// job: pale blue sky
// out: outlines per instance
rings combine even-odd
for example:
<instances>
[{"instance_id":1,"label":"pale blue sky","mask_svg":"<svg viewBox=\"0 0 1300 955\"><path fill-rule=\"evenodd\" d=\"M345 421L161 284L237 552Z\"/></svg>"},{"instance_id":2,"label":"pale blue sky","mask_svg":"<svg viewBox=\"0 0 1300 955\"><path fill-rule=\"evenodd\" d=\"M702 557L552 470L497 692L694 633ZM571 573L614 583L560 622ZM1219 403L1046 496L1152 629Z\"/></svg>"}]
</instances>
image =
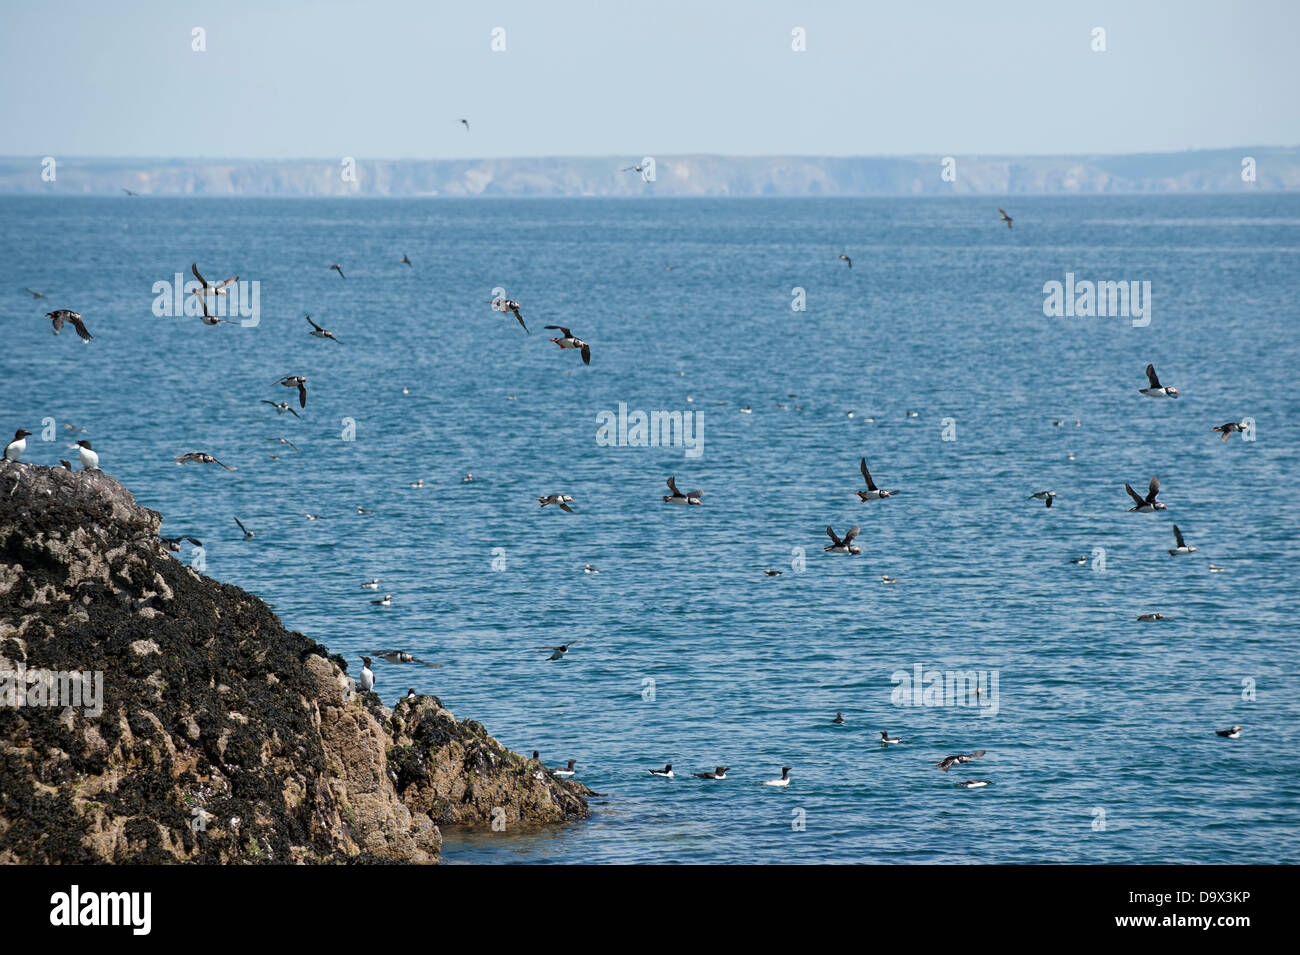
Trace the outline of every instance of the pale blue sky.
<instances>
[{"instance_id":1,"label":"pale blue sky","mask_svg":"<svg viewBox=\"0 0 1300 955\"><path fill-rule=\"evenodd\" d=\"M509 2L221 0L217 2L67 0L3 1L0 14L0 155L286 158L444 158L571 155L770 154L824 155L1113 153L1300 143L1299 58L1300 3L1294 0L1069 2L1062 0L857 0L853 2L614 2ZM1107 29L1107 53L1090 52L1090 33L1097 25ZM207 53L191 52L191 28L206 29ZM807 52L791 52L791 29L807 30ZM491 52L491 30L505 28L507 51Z\"/></svg>"}]
</instances>

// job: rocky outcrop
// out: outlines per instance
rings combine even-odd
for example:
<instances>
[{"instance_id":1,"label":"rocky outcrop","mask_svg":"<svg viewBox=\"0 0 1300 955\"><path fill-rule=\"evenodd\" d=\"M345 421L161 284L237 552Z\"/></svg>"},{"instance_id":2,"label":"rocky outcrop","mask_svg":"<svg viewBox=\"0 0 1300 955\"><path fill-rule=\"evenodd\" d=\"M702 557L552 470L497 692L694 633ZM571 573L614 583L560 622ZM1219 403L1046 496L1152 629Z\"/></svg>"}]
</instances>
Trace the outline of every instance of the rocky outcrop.
<instances>
[{"instance_id":1,"label":"rocky outcrop","mask_svg":"<svg viewBox=\"0 0 1300 955\"><path fill-rule=\"evenodd\" d=\"M174 559L157 538L162 515L138 505L127 490L106 474L0 462L0 863L65 863L439 861L440 825L490 825L496 817L512 828L586 817L585 786L554 777L490 737L477 721L458 721L434 696L402 701L391 711L372 693L358 693L342 659L302 634L286 631L264 602L238 588L213 581Z\"/></svg>"}]
</instances>

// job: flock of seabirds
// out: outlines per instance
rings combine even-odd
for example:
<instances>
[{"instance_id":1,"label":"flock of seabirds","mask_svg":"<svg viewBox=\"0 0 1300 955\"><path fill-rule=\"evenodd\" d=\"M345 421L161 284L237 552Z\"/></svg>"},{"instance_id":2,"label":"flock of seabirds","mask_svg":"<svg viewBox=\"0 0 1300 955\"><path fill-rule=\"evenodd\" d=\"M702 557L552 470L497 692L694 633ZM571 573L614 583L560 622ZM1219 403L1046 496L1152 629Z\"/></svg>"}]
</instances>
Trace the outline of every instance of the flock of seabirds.
<instances>
[{"instance_id":1,"label":"flock of seabirds","mask_svg":"<svg viewBox=\"0 0 1300 955\"><path fill-rule=\"evenodd\" d=\"M217 283L207 282L194 262L191 269L200 286L190 292L202 305L202 322L207 325L238 324L212 314L207 300L227 294L238 275ZM1168 509L1158 498L1161 488L1158 476L1151 476L1145 496L1126 482L1123 487L1133 502L1129 512L1152 513ZM79 312L59 308L46 314L57 336L69 322L85 344L94 339ZM822 548L826 553L849 556L862 555L862 548L853 542L862 529L856 524L841 537L828 525L825 530L832 543ZM562 349L578 350L585 365L591 365L591 346L562 325L546 325L545 329L560 332L549 340ZM864 456L858 465L866 487L855 492L861 502L882 501L898 493L875 485ZM1137 391L1153 399L1178 399L1179 389L1162 384L1152 363L1144 368L1148 386ZM680 491L673 475L665 481L671 493L662 497L663 502L686 506L703 506L704 490ZM19 428L2 453L5 461L19 462L32 432ZM390 663L441 667L401 650L371 651L374 655ZM299 409L307 408L307 376L285 375L273 383L296 391ZM488 300L494 311L511 314L528 334L520 303L502 296ZM537 750L531 756L538 776L574 777L577 763L571 758L563 768L546 769ZM932 765L945 772L985 755L985 749L946 756ZM99 470L99 457L88 439L74 442L83 470ZM177 464L214 464L231 471L237 470L206 452L192 451L175 458ZM536 498L542 508L552 505L574 514L572 495L554 492ZM358 687L364 692L373 692L376 682L371 656L363 655ZM1235 433L1247 434L1247 423L1230 421L1211 429L1225 442ZM1172 556L1192 554L1199 549L1187 544L1177 524L1172 526L1175 546L1167 551ZM548 654L546 661L560 661L579 640L533 650ZM731 767L717 765L713 770L690 773L694 778L711 781L725 780ZM320 326L307 315L311 336L343 344L331 331ZM170 552L179 552L182 540L201 547L201 541L189 536L159 539ZM289 401L260 400L280 413L302 417ZM765 786L788 787L792 767L782 766L780 777L764 781ZM1046 488L1028 496L1051 508L1058 493ZM1243 727L1237 724L1214 732L1220 737L1239 740ZM972 778L956 783L960 788L975 789L990 785L992 780ZM903 744L903 738L880 731L880 746L887 747ZM660 769L647 770L652 777L676 778L671 762ZM1162 612L1139 614L1138 622L1154 622L1166 619ZM235 516L234 520L246 541L256 536ZM385 607L392 605L393 595L387 594L370 602ZM999 207L1000 220L1011 230L1014 220ZM362 589L378 590L379 578L363 581ZM848 724L841 711L830 722L838 727ZM346 280L341 264L335 263L327 267ZM46 298L43 293L27 288L23 289L35 299ZM780 570L768 568L763 572L770 577L781 576ZM851 269L853 260L845 253L838 256ZM408 256L404 253L398 263L414 267ZM412 686L404 699L415 700L418 696ZM583 572L593 574L600 572L588 563ZM1074 564L1085 565L1087 556L1072 559ZM897 583L897 578L883 576L883 584ZM72 471L72 462L60 459L61 466ZM1210 572L1223 572L1223 568L1211 563ZM473 481L472 472L461 481ZM422 479L410 486L422 487ZM358 505L358 513L370 513ZM279 441L294 448L286 438Z\"/></svg>"}]
</instances>

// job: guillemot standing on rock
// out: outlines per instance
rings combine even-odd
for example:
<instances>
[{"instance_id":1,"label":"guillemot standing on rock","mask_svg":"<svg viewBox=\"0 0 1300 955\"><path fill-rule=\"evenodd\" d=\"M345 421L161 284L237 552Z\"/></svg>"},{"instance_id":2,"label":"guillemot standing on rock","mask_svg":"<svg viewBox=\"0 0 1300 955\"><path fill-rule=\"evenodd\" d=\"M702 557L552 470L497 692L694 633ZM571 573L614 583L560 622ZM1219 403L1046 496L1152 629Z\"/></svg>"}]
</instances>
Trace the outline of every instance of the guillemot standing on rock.
<instances>
[{"instance_id":1,"label":"guillemot standing on rock","mask_svg":"<svg viewBox=\"0 0 1300 955\"><path fill-rule=\"evenodd\" d=\"M1172 549L1168 549L1168 553L1172 556L1191 553L1197 551L1196 547L1186 545L1183 537L1177 525L1173 525L1173 531L1176 543L1176 548Z\"/></svg>"},{"instance_id":2,"label":"guillemot standing on rock","mask_svg":"<svg viewBox=\"0 0 1300 955\"><path fill-rule=\"evenodd\" d=\"M663 496L662 501L683 505L702 505L701 498L704 492L700 490L694 490L684 494L679 491L675 484L675 476L670 476L666 482L672 493L671 495Z\"/></svg>"},{"instance_id":3,"label":"guillemot standing on rock","mask_svg":"<svg viewBox=\"0 0 1300 955\"><path fill-rule=\"evenodd\" d=\"M15 433L14 439L6 445L3 455L5 460L17 462L26 448L26 438L31 435L31 432L20 428Z\"/></svg>"},{"instance_id":4,"label":"guillemot standing on rock","mask_svg":"<svg viewBox=\"0 0 1300 955\"><path fill-rule=\"evenodd\" d=\"M373 690L375 683L375 676L371 667L371 658L362 655L363 667L360 674L360 686L362 690L367 692Z\"/></svg>"},{"instance_id":5,"label":"guillemot standing on rock","mask_svg":"<svg viewBox=\"0 0 1300 955\"><path fill-rule=\"evenodd\" d=\"M1216 731L1216 735L1222 737L1232 739L1240 738L1242 727L1238 725L1232 725L1229 729Z\"/></svg>"},{"instance_id":6,"label":"guillemot standing on rock","mask_svg":"<svg viewBox=\"0 0 1300 955\"><path fill-rule=\"evenodd\" d=\"M692 773L693 777L709 780L722 780L726 778L726 774L730 767L718 766L713 772L696 773Z\"/></svg>"},{"instance_id":7,"label":"guillemot standing on rock","mask_svg":"<svg viewBox=\"0 0 1300 955\"><path fill-rule=\"evenodd\" d=\"M663 770L649 770L649 773L653 776L665 778L674 778L672 767L671 763L665 766Z\"/></svg>"},{"instance_id":8,"label":"guillemot standing on rock","mask_svg":"<svg viewBox=\"0 0 1300 955\"><path fill-rule=\"evenodd\" d=\"M1143 499L1129 484L1125 482L1125 490L1135 502L1135 507L1128 508L1130 512L1138 512L1149 513L1154 511L1168 509L1165 504L1156 500L1160 490L1160 484L1158 476L1153 476L1150 482L1147 496Z\"/></svg>"},{"instance_id":9,"label":"guillemot standing on rock","mask_svg":"<svg viewBox=\"0 0 1300 955\"><path fill-rule=\"evenodd\" d=\"M99 470L99 455L93 450L89 441L85 440L80 440L75 443L79 448L79 457L84 470Z\"/></svg>"},{"instance_id":10,"label":"guillemot standing on rock","mask_svg":"<svg viewBox=\"0 0 1300 955\"><path fill-rule=\"evenodd\" d=\"M1179 392L1176 388L1161 386L1153 364L1147 364L1145 372L1149 382L1149 387L1138 390L1143 394L1149 397L1158 398L1163 397L1178 398Z\"/></svg>"},{"instance_id":11,"label":"guillemot standing on rock","mask_svg":"<svg viewBox=\"0 0 1300 955\"><path fill-rule=\"evenodd\" d=\"M777 787L787 787L790 782L789 772L791 767L782 767L782 776L778 779L764 781L763 785Z\"/></svg>"},{"instance_id":12,"label":"guillemot standing on rock","mask_svg":"<svg viewBox=\"0 0 1300 955\"><path fill-rule=\"evenodd\" d=\"M855 526L850 529L842 540L835 534L831 526L826 526L826 532L833 542L833 544L823 548L825 552L850 555L858 555L862 553L862 549L852 543L854 539L860 532L860 526Z\"/></svg>"}]
</instances>

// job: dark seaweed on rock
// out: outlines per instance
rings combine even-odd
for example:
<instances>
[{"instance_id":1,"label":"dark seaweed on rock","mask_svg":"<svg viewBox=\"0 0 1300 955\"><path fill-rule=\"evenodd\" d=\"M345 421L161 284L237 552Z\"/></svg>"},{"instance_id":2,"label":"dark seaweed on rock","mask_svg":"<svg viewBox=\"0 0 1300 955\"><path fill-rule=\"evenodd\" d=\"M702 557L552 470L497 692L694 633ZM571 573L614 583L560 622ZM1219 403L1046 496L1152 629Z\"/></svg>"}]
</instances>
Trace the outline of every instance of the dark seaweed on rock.
<instances>
[{"instance_id":1,"label":"dark seaweed on rock","mask_svg":"<svg viewBox=\"0 0 1300 955\"><path fill-rule=\"evenodd\" d=\"M431 695L401 702L391 711L373 693L357 694L342 659L302 634L286 631L263 601L237 587L216 583L172 557L158 539L162 515L138 505L123 486L106 474L0 462L0 675L17 668L103 672L103 712L97 717L78 707L0 706L0 863L150 863L437 862L441 845L440 825L488 826L497 807L504 809L507 829L587 817L589 789L573 781L557 779L497 742L475 721L460 722Z\"/></svg>"}]
</instances>

